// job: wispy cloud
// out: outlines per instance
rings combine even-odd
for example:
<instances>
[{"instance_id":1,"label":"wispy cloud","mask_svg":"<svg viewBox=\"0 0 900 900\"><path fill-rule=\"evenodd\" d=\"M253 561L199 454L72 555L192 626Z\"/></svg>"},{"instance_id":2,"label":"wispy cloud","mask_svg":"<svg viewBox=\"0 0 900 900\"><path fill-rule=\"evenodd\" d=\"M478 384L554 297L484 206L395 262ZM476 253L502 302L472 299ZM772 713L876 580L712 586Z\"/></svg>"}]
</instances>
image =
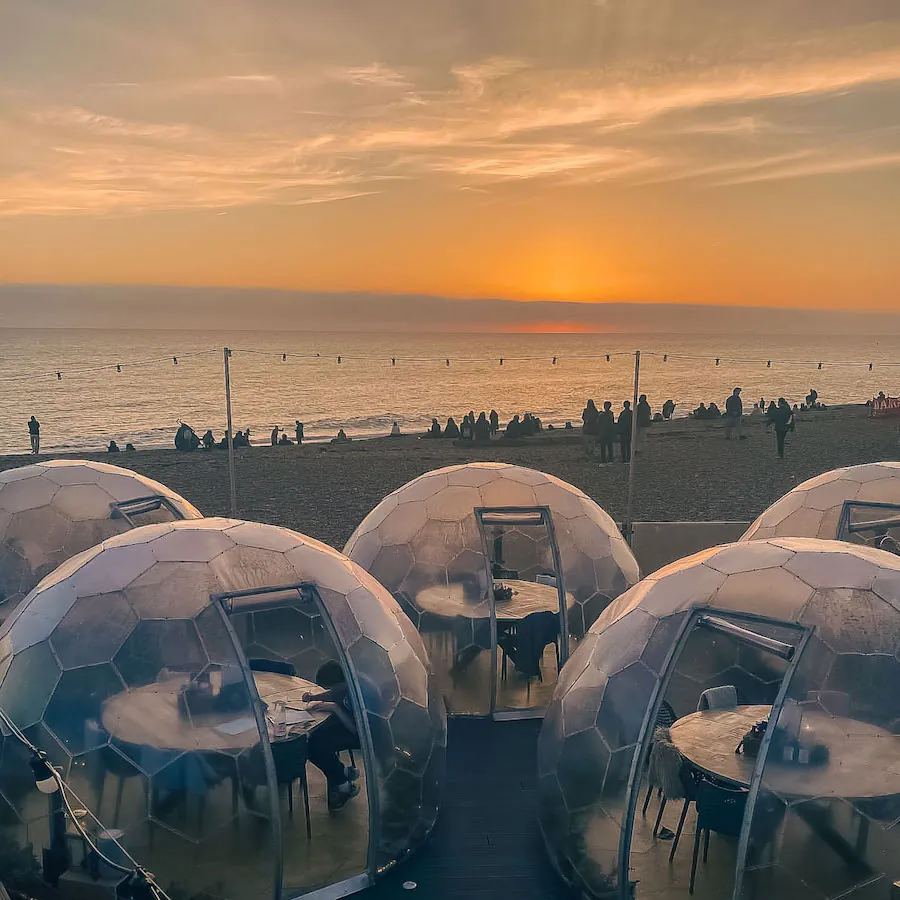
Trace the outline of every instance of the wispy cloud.
<instances>
[{"instance_id":1,"label":"wispy cloud","mask_svg":"<svg viewBox=\"0 0 900 900\"><path fill-rule=\"evenodd\" d=\"M208 73L191 57L190 71L177 75L147 63L140 72L121 71L129 80L90 80L67 101L39 85L6 93L0 117L0 139L15 163L0 171L0 216L83 212L96 214L189 208L226 208L250 204L327 202L382 191L391 179L438 179L454 189L492 190L511 182L573 184L688 180L711 187L843 173L900 165L897 114L879 115L890 104L863 106L850 125L836 126L832 111L853 96L889 90L895 101L900 80L900 49L885 36L900 31L888 22L879 32L849 30L801 45L776 43L742 55L564 65L535 58L534 53L466 54L431 62L423 54L396 48L356 60L324 66L294 61L295 53L237 53ZM613 16L615 4L605 3L597 14Z\"/></svg>"}]
</instances>

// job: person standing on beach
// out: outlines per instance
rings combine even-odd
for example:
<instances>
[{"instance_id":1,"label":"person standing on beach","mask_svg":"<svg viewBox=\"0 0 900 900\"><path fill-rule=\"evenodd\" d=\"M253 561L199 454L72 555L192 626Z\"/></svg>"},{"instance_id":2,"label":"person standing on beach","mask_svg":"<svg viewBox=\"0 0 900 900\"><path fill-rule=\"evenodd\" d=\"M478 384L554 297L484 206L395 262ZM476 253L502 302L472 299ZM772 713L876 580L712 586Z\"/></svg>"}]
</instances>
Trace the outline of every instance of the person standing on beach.
<instances>
[{"instance_id":1,"label":"person standing on beach","mask_svg":"<svg viewBox=\"0 0 900 900\"><path fill-rule=\"evenodd\" d=\"M28 422L28 426L32 453L36 455L39 454L40 444L40 424L33 414Z\"/></svg>"},{"instance_id":2,"label":"person standing on beach","mask_svg":"<svg viewBox=\"0 0 900 900\"><path fill-rule=\"evenodd\" d=\"M276 425L273 429L271 433L271 443L272 447L277 446L278 442L279 430L279 426Z\"/></svg>"},{"instance_id":3,"label":"person standing on beach","mask_svg":"<svg viewBox=\"0 0 900 900\"><path fill-rule=\"evenodd\" d=\"M304 436L304 426L302 422L296 419L295 424L295 434L297 446L298 445L302 444Z\"/></svg>"},{"instance_id":4,"label":"person standing on beach","mask_svg":"<svg viewBox=\"0 0 900 900\"><path fill-rule=\"evenodd\" d=\"M784 397L780 397L772 419L774 425L776 437L778 458L784 459L785 440L787 433L794 431L794 413Z\"/></svg>"},{"instance_id":5,"label":"person standing on beach","mask_svg":"<svg viewBox=\"0 0 900 900\"><path fill-rule=\"evenodd\" d=\"M491 435L496 435L499 431L499 416L496 410L492 409L489 415L490 431Z\"/></svg>"},{"instance_id":6,"label":"person standing on beach","mask_svg":"<svg viewBox=\"0 0 900 900\"><path fill-rule=\"evenodd\" d=\"M625 400L623 404L623 408L619 415L617 424L622 460L622 462L630 462L631 456L631 445L633 414L630 401Z\"/></svg>"},{"instance_id":7,"label":"person standing on beach","mask_svg":"<svg viewBox=\"0 0 900 900\"><path fill-rule=\"evenodd\" d=\"M740 395L742 388L736 387L726 402L726 413L725 434L726 440L731 440L733 432L737 430L738 438L741 440L745 439L742 433L742 423L743 407Z\"/></svg>"},{"instance_id":8,"label":"person standing on beach","mask_svg":"<svg viewBox=\"0 0 900 900\"><path fill-rule=\"evenodd\" d=\"M599 412L596 407L593 399L589 399L582 414L583 425L582 429L585 454L588 458L593 457L595 453L599 427L598 421L599 417Z\"/></svg>"},{"instance_id":9,"label":"person standing on beach","mask_svg":"<svg viewBox=\"0 0 900 900\"><path fill-rule=\"evenodd\" d=\"M652 419L652 409L647 399L646 394L641 394L638 403L636 410L638 431L637 432L637 445L634 449L636 453L641 451L644 440L645 429L650 426Z\"/></svg>"},{"instance_id":10,"label":"person standing on beach","mask_svg":"<svg viewBox=\"0 0 900 900\"><path fill-rule=\"evenodd\" d=\"M612 410L612 405L610 401L605 401L603 405L603 411L598 414L598 438L600 446L601 464L614 463L613 445L616 429L615 416Z\"/></svg>"}]
</instances>

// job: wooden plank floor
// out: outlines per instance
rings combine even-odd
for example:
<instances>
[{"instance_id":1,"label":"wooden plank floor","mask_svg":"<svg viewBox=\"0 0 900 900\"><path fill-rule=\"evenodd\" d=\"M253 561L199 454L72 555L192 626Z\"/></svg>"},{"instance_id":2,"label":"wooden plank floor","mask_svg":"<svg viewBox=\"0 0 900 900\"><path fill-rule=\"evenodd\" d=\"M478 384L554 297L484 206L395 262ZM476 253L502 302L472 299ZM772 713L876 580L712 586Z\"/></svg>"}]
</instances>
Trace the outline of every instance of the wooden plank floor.
<instances>
[{"instance_id":1,"label":"wooden plank floor","mask_svg":"<svg viewBox=\"0 0 900 900\"><path fill-rule=\"evenodd\" d=\"M571 900L571 895L550 867L537 824L536 743L541 721L495 722L489 720L453 718L449 721L447 778L440 818L427 846L362 896L369 900L399 898L426 900L509 900ZM404 881L416 881L417 887L413 892L401 888Z\"/></svg>"}]
</instances>

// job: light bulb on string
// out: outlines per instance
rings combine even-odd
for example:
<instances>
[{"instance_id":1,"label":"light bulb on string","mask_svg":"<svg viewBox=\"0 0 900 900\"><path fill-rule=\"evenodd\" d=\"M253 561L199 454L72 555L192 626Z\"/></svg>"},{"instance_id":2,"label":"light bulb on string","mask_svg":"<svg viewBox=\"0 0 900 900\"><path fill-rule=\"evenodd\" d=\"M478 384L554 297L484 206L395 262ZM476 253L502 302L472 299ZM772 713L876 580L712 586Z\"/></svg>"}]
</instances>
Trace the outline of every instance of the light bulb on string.
<instances>
[{"instance_id":1,"label":"light bulb on string","mask_svg":"<svg viewBox=\"0 0 900 900\"><path fill-rule=\"evenodd\" d=\"M282 356L282 361L286 361L287 360L287 356L286 353L283 353Z\"/></svg>"},{"instance_id":2,"label":"light bulb on string","mask_svg":"<svg viewBox=\"0 0 900 900\"><path fill-rule=\"evenodd\" d=\"M342 362L342 358L339 354L337 357L337 364L339 364L339 366Z\"/></svg>"},{"instance_id":3,"label":"light bulb on string","mask_svg":"<svg viewBox=\"0 0 900 900\"><path fill-rule=\"evenodd\" d=\"M57 371L57 378L60 382L62 379L62 375L61 371Z\"/></svg>"},{"instance_id":4,"label":"light bulb on string","mask_svg":"<svg viewBox=\"0 0 900 900\"><path fill-rule=\"evenodd\" d=\"M663 358L663 362L667 362L668 360L668 354L664 354Z\"/></svg>"},{"instance_id":5,"label":"light bulb on string","mask_svg":"<svg viewBox=\"0 0 900 900\"><path fill-rule=\"evenodd\" d=\"M554 365L554 367L557 363L557 358L555 355L552 359L552 365Z\"/></svg>"},{"instance_id":6,"label":"light bulb on string","mask_svg":"<svg viewBox=\"0 0 900 900\"><path fill-rule=\"evenodd\" d=\"M391 360L392 366L396 366L396 358L392 357Z\"/></svg>"},{"instance_id":7,"label":"light bulb on string","mask_svg":"<svg viewBox=\"0 0 900 900\"><path fill-rule=\"evenodd\" d=\"M868 369L869 371L873 371L873 364L870 362L868 365Z\"/></svg>"},{"instance_id":8,"label":"light bulb on string","mask_svg":"<svg viewBox=\"0 0 900 900\"><path fill-rule=\"evenodd\" d=\"M715 363L716 366L719 366L720 362L720 358L716 358Z\"/></svg>"},{"instance_id":9,"label":"light bulb on string","mask_svg":"<svg viewBox=\"0 0 900 900\"><path fill-rule=\"evenodd\" d=\"M767 363L767 368L771 368L771 360L768 360Z\"/></svg>"},{"instance_id":10,"label":"light bulb on string","mask_svg":"<svg viewBox=\"0 0 900 900\"><path fill-rule=\"evenodd\" d=\"M449 358L446 358L445 360L445 364L448 368L450 366L450 362Z\"/></svg>"},{"instance_id":11,"label":"light bulb on string","mask_svg":"<svg viewBox=\"0 0 900 900\"><path fill-rule=\"evenodd\" d=\"M819 362L818 365L818 370L822 370L823 367L822 362Z\"/></svg>"},{"instance_id":12,"label":"light bulb on string","mask_svg":"<svg viewBox=\"0 0 900 900\"><path fill-rule=\"evenodd\" d=\"M606 361L609 362L610 362L610 354L606 354Z\"/></svg>"},{"instance_id":13,"label":"light bulb on string","mask_svg":"<svg viewBox=\"0 0 900 900\"><path fill-rule=\"evenodd\" d=\"M502 366L503 364L503 358L500 358L499 361L499 365Z\"/></svg>"},{"instance_id":14,"label":"light bulb on string","mask_svg":"<svg viewBox=\"0 0 900 900\"><path fill-rule=\"evenodd\" d=\"M174 365L178 365L178 360L176 356L174 356L172 357L173 363Z\"/></svg>"},{"instance_id":15,"label":"light bulb on string","mask_svg":"<svg viewBox=\"0 0 900 900\"><path fill-rule=\"evenodd\" d=\"M121 373L121 365L117 363L116 368L117 373Z\"/></svg>"}]
</instances>

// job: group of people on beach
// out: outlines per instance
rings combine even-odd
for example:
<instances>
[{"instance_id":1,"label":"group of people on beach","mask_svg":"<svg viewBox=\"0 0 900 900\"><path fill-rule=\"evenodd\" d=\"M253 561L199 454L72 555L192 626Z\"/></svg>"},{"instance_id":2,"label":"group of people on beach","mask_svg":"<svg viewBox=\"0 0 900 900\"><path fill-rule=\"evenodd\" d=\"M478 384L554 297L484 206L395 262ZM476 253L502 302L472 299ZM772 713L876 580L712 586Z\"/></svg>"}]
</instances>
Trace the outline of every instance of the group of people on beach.
<instances>
[{"instance_id":1,"label":"group of people on beach","mask_svg":"<svg viewBox=\"0 0 900 900\"><path fill-rule=\"evenodd\" d=\"M795 430L795 413L799 411L823 410L827 407L819 401L817 391L812 387L803 404L793 406L782 396L777 401L771 400L767 406L765 398L761 398L753 407L753 413L765 415L766 421L766 432L774 430L776 437L776 450L779 458L784 458L786 436ZM736 435L739 441L747 438L743 433L743 404L740 387L736 387L726 401L724 417L716 403L712 402L707 406L702 402L691 414L694 419L706 420L724 418L726 439L731 440Z\"/></svg>"},{"instance_id":2,"label":"group of people on beach","mask_svg":"<svg viewBox=\"0 0 900 900\"><path fill-rule=\"evenodd\" d=\"M602 411L598 409L593 399L589 399L582 413L582 431L587 458L592 458L595 454L598 443L600 448L601 465L614 462L614 442L618 439L622 462L629 462L631 458L634 417L630 401L624 401L617 419L610 401L604 401ZM638 406L638 426L644 418L649 425L650 407L645 394L641 396Z\"/></svg>"},{"instance_id":3,"label":"group of people on beach","mask_svg":"<svg viewBox=\"0 0 900 900\"><path fill-rule=\"evenodd\" d=\"M458 425L453 417L448 418L446 425L442 428L437 418L433 418L426 437L436 439L442 438L480 442L486 442L500 433L500 425L499 414L493 408L489 413L483 411L476 417L473 410L463 416L461 423ZM527 412L521 416L517 414L506 424L503 434L505 438L513 439L531 436L543 430L543 425L539 417Z\"/></svg>"}]
</instances>

